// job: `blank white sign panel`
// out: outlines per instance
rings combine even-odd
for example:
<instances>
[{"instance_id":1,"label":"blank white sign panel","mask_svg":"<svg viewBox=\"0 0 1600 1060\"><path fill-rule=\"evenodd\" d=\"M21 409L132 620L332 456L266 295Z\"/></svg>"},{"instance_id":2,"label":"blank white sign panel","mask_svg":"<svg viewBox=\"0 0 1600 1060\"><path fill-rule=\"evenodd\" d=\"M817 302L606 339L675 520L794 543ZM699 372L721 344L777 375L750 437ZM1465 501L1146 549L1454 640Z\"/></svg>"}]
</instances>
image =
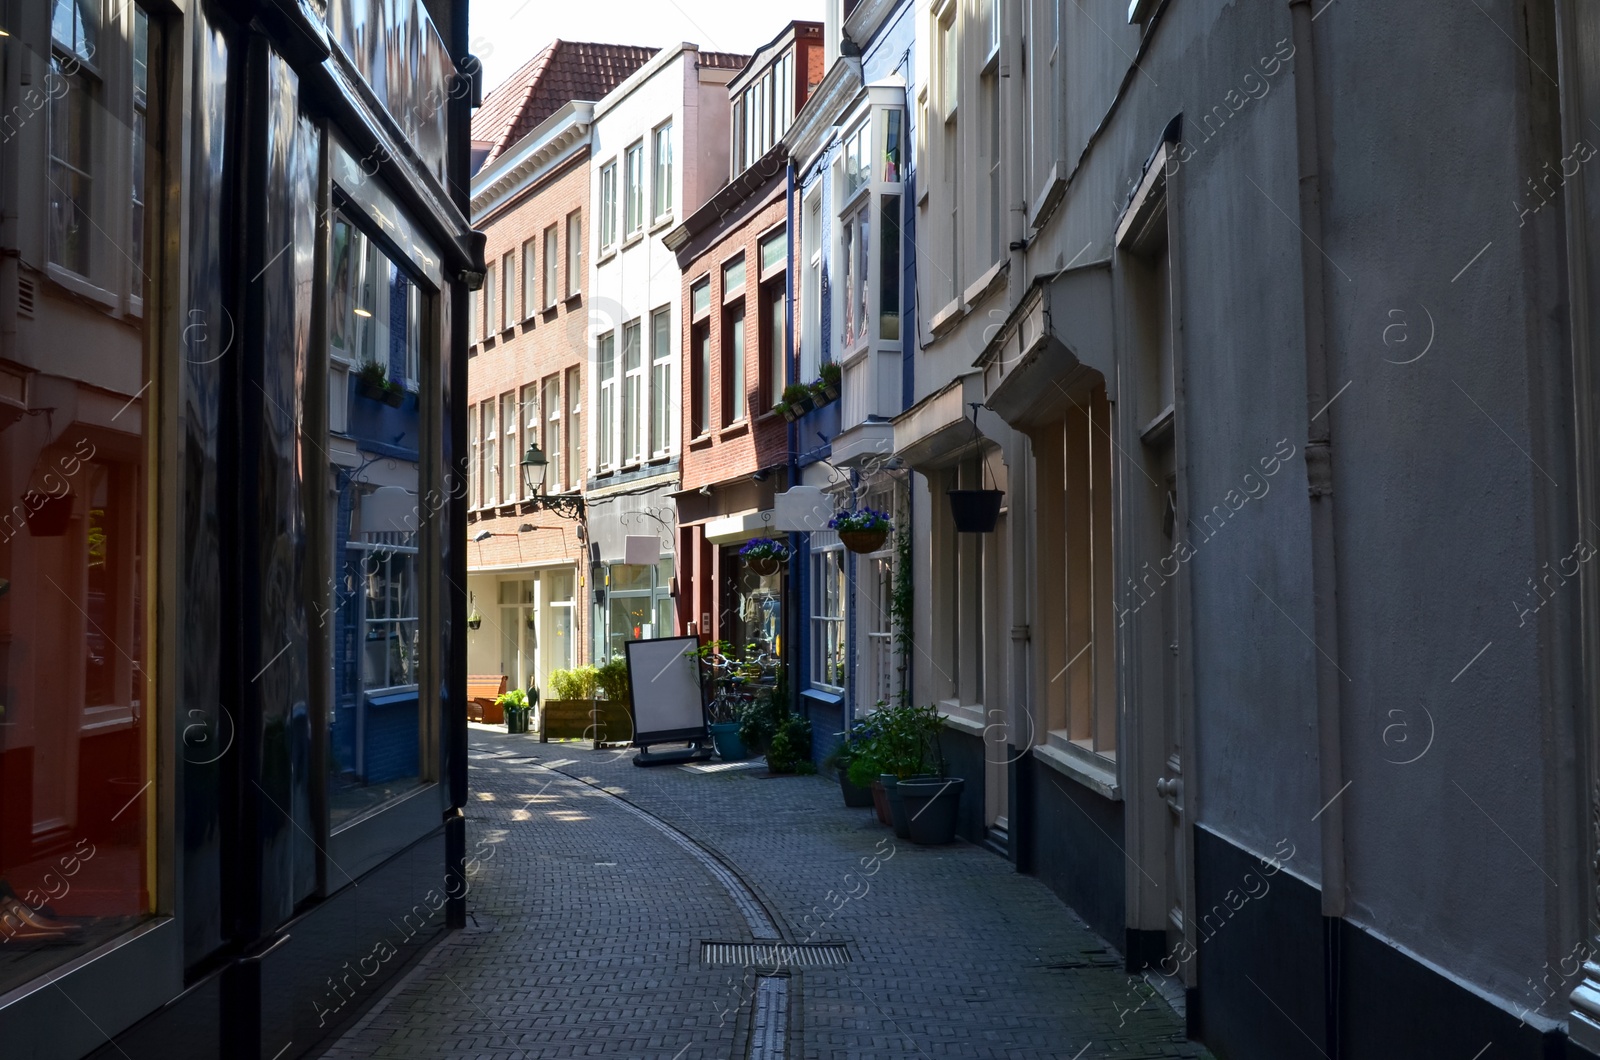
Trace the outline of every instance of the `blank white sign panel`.
<instances>
[{"instance_id":1,"label":"blank white sign panel","mask_svg":"<svg viewBox=\"0 0 1600 1060\"><path fill-rule=\"evenodd\" d=\"M656 733L704 730L705 720L697 659L685 655L699 646L698 638L689 636L625 642L625 648L631 689L636 739Z\"/></svg>"}]
</instances>

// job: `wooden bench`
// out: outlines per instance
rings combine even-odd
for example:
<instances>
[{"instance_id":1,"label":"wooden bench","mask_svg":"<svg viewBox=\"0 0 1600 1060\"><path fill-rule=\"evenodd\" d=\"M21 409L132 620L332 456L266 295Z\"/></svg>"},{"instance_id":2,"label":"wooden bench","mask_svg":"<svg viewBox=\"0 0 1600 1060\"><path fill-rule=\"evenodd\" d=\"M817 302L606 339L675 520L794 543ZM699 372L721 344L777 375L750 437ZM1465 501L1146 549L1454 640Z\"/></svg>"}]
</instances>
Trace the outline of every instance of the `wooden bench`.
<instances>
[{"instance_id":1,"label":"wooden bench","mask_svg":"<svg viewBox=\"0 0 1600 1060\"><path fill-rule=\"evenodd\" d=\"M504 724L503 708L495 705L496 699L508 691L509 676L505 675L469 675L467 680L468 720L489 724Z\"/></svg>"}]
</instances>

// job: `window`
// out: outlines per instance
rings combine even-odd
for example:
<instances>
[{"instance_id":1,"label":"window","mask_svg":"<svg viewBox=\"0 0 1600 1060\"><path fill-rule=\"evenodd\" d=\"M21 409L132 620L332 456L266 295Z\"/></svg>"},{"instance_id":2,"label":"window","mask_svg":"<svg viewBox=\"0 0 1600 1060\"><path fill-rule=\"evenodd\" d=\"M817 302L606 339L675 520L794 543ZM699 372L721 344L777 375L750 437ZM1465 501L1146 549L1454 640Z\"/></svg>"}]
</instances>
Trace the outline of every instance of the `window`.
<instances>
[{"instance_id":1,"label":"window","mask_svg":"<svg viewBox=\"0 0 1600 1060\"><path fill-rule=\"evenodd\" d=\"M596 421L598 467L602 470L610 470L614 463L614 448L613 432L616 396L616 385L615 332L608 332L597 339L597 366L599 381L598 417Z\"/></svg>"},{"instance_id":2,"label":"window","mask_svg":"<svg viewBox=\"0 0 1600 1060\"><path fill-rule=\"evenodd\" d=\"M781 397L786 375L787 341L785 285L787 240L787 232L780 230L763 238L759 244L760 266L760 314L758 322L758 340L762 395L767 409L777 404Z\"/></svg>"},{"instance_id":3,"label":"window","mask_svg":"<svg viewBox=\"0 0 1600 1060\"><path fill-rule=\"evenodd\" d=\"M982 77L982 89L990 126L986 146L987 156L987 186L989 238L988 242L989 262L994 263L1000 261L1003 224L999 122L1000 118L1000 91L998 73L990 69Z\"/></svg>"},{"instance_id":4,"label":"window","mask_svg":"<svg viewBox=\"0 0 1600 1060\"><path fill-rule=\"evenodd\" d=\"M652 364L650 432L649 451L651 456L661 456L669 453L671 442L671 307L662 307L651 314L651 360Z\"/></svg>"},{"instance_id":5,"label":"window","mask_svg":"<svg viewBox=\"0 0 1600 1060\"><path fill-rule=\"evenodd\" d=\"M543 380L543 404L545 415L542 450L546 456L548 463L544 482L547 493L561 493L564 487L563 468L571 466L563 458L561 382L559 375L550 375Z\"/></svg>"},{"instance_id":6,"label":"window","mask_svg":"<svg viewBox=\"0 0 1600 1060\"><path fill-rule=\"evenodd\" d=\"M653 215L657 220L671 214L673 202L673 177L672 126L668 124L657 129L654 134L654 162L655 166L653 188Z\"/></svg>"},{"instance_id":7,"label":"window","mask_svg":"<svg viewBox=\"0 0 1600 1060\"><path fill-rule=\"evenodd\" d=\"M566 222L567 250L566 268L567 272L567 294L569 298L577 295L581 292L582 276L582 227L581 212L575 211L568 215Z\"/></svg>"},{"instance_id":8,"label":"window","mask_svg":"<svg viewBox=\"0 0 1600 1060\"><path fill-rule=\"evenodd\" d=\"M581 484L578 469L577 455L581 437L580 423L582 392L579 367L568 368L566 375L566 392L568 404L568 413L562 434L562 466L568 470L566 480L569 489L576 489Z\"/></svg>"},{"instance_id":9,"label":"window","mask_svg":"<svg viewBox=\"0 0 1600 1060\"><path fill-rule=\"evenodd\" d=\"M469 508L476 508L481 505L482 499L481 448L480 407L474 403L468 410L470 441L469 489L468 504Z\"/></svg>"},{"instance_id":10,"label":"window","mask_svg":"<svg viewBox=\"0 0 1600 1060\"><path fill-rule=\"evenodd\" d=\"M415 387L419 381L421 296L415 284L379 250L377 244L342 215L334 217L330 277L329 345L332 358L339 362L380 364L391 381Z\"/></svg>"},{"instance_id":11,"label":"window","mask_svg":"<svg viewBox=\"0 0 1600 1060\"><path fill-rule=\"evenodd\" d=\"M844 270L840 296L843 300L841 319L841 353L848 354L866 340L868 334L867 321L867 302L868 294L867 273L870 244L869 218L870 202L863 202L842 221L840 252Z\"/></svg>"},{"instance_id":12,"label":"window","mask_svg":"<svg viewBox=\"0 0 1600 1060\"><path fill-rule=\"evenodd\" d=\"M948 12L940 22L938 34L939 64L939 102L945 121L955 118L958 103L959 41L956 32L957 4L951 4Z\"/></svg>"},{"instance_id":13,"label":"window","mask_svg":"<svg viewBox=\"0 0 1600 1060\"><path fill-rule=\"evenodd\" d=\"M643 178L643 145L641 141L629 147L625 156L624 201L625 207L625 235L630 236L642 229L644 204L642 184Z\"/></svg>"},{"instance_id":14,"label":"window","mask_svg":"<svg viewBox=\"0 0 1600 1060\"><path fill-rule=\"evenodd\" d=\"M1000 644L992 632L996 627L998 553L995 534L957 533L946 508L935 515L930 532L934 571L932 589L934 622L937 627L935 657L941 660L936 679L938 698L945 707L965 710L983 705L988 671ZM946 489L976 489L991 484L996 466L1000 464L998 453L991 449L939 475L939 493Z\"/></svg>"},{"instance_id":15,"label":"window","mask_svg":"<svg viewBox=\"0 0 1600 1060\"><path fill-rule=\"evenodd\" d=\"M99 80L89 72L95 55L98 20L87 0L55 0L52 21L51 73L61 90L48 92L50 116L49 133L49 260L86 278L91 272L93 220L92 145Z\"/></svg>"},{"instance_id":16,"label":"window","mask_svg":"<svg viewBox=\"0 0 1600 1060\"><path fill-rule=\"evenodd\" d=\"M802 259L804 263L804 273L801 285L801 313L799 323L800 364L798 378L805 380L813 379L819 370L822 356L821 301L821 257L822 211L820 188L812 192L806 199L802 225Z\"/></svg>"},{"instance_id":17,"label":"window","mask_svg":"<svg viewBox=\"0 0 1600 1060\"><path fill-rule=\"evenodd\" d=\"M747 166L744 140L746 129L744 101L742 97L734 102L732 109L730 155L732 176L736 176Z\"/></svg>"},{"instance_id":18,"label":"window","mask_svg":"<svg viewBox=\"0 0 1600 1060\"><path fill-rule=\"evenodd\" d=\"M484 429L484 503L485 507L498 505L501 499L500 482L500 456L497 401L490 398L481 403Z\"/></svg>"},{"instance_id":19,"label":"window","mask_svg":"<svg viewBox=\"0 0 1600 1060\"><path fill-rule=\"evenodd\" d=\"M131 214L131 258L136 268L143 271L143 259L145 203L144 183L147 133L149 36L148 16L143 9L135 7L133 11L134 25L132 54L134 122L132 131Z\"/></svg>"},{"instance_id":20,"label":"window","mask_svg":"<svg viewBox=\"0 0 1600 1060\"><path fill-rule=\"evenodd\" d=\"M692 434L698 438L710 432L712 422L710 406L711 376L710 291L709 277L698 282L691 290L691 344L694 355L691 372L691 384Z\"/></svg>"},{"instance_id":21,"label":"window","mask_svg":"<svg viewBox=\"0 0 1600 1060\"><path fill-rule=\"evenodd\" d=\"M526 485L521 464L522 456L530 445L539 443L549 459L549 447L542 443L540 394L538 384L528 384L521 387L519 404L523 433L520 445L516 447L517 457L517 481L520 489L525 497L530 498L536 493ZM554 468L547 468L545 482L549 484Z\"/></svg>"},{"instance_id":22,"label":"window","mask_svg":"<svg viewBox=\"0 0 1600 1060\"><path fill-rule=\"evenodd\" d=\"M600 243L602 248L608 248L616 242L616 166L614 162L602 167L600 179Z\"/></svg>"},{"instance_id":23,"label":"window","mask_svg":"<svg viewBox=\"0 0 1600 1060\"><path fill-rule=\"evenodd\" d=\"M810 680L813 685L842 692L846 674L844 605L845 593L844 551L835 532L816 531L811 534L810 577L811 642L810 647Z\"/></svg>"},{"instance_id":24,"label":"window","mask_svg":"<svg viewBox=\"0 0 1600 1060\"><path fill-rule=\"evenodd\" d=\"M490 339L495 334L499 319L497 312L496 299L497 287L496 266L492 262L487 265L484 286L483 336Z\"/></svg>"},{"instance_id":25,"label":"window","mask_svg":"<svg viewBox=\"0 0 1600 1060\"><path fill-rule=\"evenodd\" d=\"M638 319L624 324L623 332L622 449L623 463L637 462L641 457L640 415L644 381L641 342L641 323Z\"/></svg>"},{"instance_id":26,"label":"window","mask_svg":"<svg viewBox=\"0 0 1600 1060\"><path fill-rule=\"evenodd\" d=\"M879 338L884 341L898 341L900 337L901 236L900 195L888 194L881 196L880 217L880 231L882 243L880 255L879 308Z\"/></svg>"},{"instance_id":27,"label":"window","mask_svg":"<svg viewBox=\"0 0 1600 1060\"><path fill-rule=\"evenodd\" d=\"M521 495L520 452L517 444L518 426L519 419L515 392L507 392L500 397L501 415L501 444L502 462L501 467L502 503L512 503Z\"/></svg>"},{"instance_id":28,"label":"window","mask_svg":"<svg viewBox=\"0 0 1600 1060\"><path fill-rule=\"evenodd\" d=\"M515 264L514 255L509 252L503 256L501 264L502 279L500 331L510 330L514 326Z\"/></svg>"},{"instance_id":29,"label":"window","mask_svg":"<svg viewBox=\"0 0 1600 1060\"><path fill-rule=\"evenodd\" d=\"M559 300L559 280L558 276L559 258L557 225L553 224L544 229L544 287L546 308L554 308Z\"/></svg>"},{"instance_id":30,"label":"window","mask_svg":"<svg viewBox=\"0 0 1600 1060\"><path fill-rule=\"evenodd\" d=\"M999 0L988 0L987 22L988 26L988 43L987 58L994 58L998 53L1000 40L1001 20L1000 5Z\"/></svg>"},{"instance_id":31,"label":"window","mask_svg":"<svg viewBox=\"0 0 1600 1060\"><path fill-rule=\"evenodd\" d=\"M745 418L745 301L741 298L726 307L723 314L722 355L723 402L724 427Z\"/></svg>"},{"instance_id":32,"label":"window","mask_svg":"<svg viewBox=\"0 0 1600 1060\"><path fill-rule=\"evenodd\" d=\"M534 317L538 305L536 288L537 266L537 240L529 239L522 244L521 254L522 260L522 293L523 319L530 319Z\"/></svg>"},{"instance_id":33,"label":"window","mask_svg":"<svg viewBox=\"0 0 1600 1060\"><path fill-rule=\"evenodd\" d=\"M869 146L870 122L865 120L845 138L843 149L844 179L841 195L841 201L848 201L870 180L873 162Z\"/></svg>"}]
</instances>

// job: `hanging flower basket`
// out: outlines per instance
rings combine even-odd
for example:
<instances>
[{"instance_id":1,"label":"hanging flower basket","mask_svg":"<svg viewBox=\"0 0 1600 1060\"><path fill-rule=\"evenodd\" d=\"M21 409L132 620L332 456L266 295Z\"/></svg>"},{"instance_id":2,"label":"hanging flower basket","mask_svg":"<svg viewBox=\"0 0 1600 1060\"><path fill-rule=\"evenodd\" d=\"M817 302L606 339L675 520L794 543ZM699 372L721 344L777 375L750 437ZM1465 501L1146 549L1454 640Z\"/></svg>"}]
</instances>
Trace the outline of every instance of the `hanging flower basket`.
<instances>
[{"instance_id":1,"label":"hanging flower basket","mask_svg":"<svg viewBox=\"0 0 1600 1060\"><path fill-rule=\"evenodd\" d=\"M467 625L470 630L477 630L481 627L482 621L482 615L474 609L469 615L467 619Z\"/></svg>"},{"instance_id":2,"label":"hanging flower basket","mask_svg":"<svg viewBox=\"0 0 1600 1060\"><path fill-rule=\"evenodd\" d=\"M992 533L996 527L1004 493L1000 490L979 489L975 490L951 490L947 491L956 530L960 533Z\"/></svg>"},{"instance_id":3,"label":"hanging flower basket","mask_svg":"<svg viewBox=\"0 0 1600 1060\"><path fill-rule=\"evenodd\" d=\"M64 535L73 510L74 496L70 494L62 496L51 496L32 491L24 495L25 522L32 537L56 537Z\"/></svg>"},{"instance_id":4,"label":"hanging flower basket","mask_svg":"<svg viewBox=\"0 0 1600 1060\"><path fill-rule=\"evenodd\" d=\"M841 541L849 551L857 553L871 553L881 549L893 527L888 514L867 508L857 509L845 509L835 514L829 522L829 527L837 531Z\"/></svg>"},{"instance_id":5,"label":"hanging flower basket","mask_svg":"<svg viewBox=\"0 0 1600 1060\"><path fill-rule=\"evenodd\" d=\"M778 573L789 554L788 549L782 543L766 538L753 538L740 549L740 554L751 571L759 576L770 576Z\"/></svg>"}]
</instances>

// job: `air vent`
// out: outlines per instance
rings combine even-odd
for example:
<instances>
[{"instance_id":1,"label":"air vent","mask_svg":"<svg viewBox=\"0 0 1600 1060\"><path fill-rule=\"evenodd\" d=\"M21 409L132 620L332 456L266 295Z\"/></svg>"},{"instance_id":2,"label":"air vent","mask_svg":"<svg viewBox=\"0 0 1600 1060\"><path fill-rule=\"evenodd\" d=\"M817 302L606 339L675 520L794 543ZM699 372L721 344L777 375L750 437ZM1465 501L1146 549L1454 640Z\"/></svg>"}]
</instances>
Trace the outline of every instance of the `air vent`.
<instances>
[{"instance_id":1,"label":"air vent","mask_svg":"<svg viewBox=\"0 0 1600 1060\"><path fill-rule=\"evenodd\" d=\"M847 946L839 943L815 944L788 944L767 942L738 943L702 942L701 960L704 965L767 968L772 969L802 967L834 966L849 963L851 959Z\"/></svg>"},{"instance_id":2,"label":"air vent","mask_svg":"<svg viewBox=\"0 0 1600 1060\"><path fill-rule=\"evenodd\" d=\"M34 318L35 288L31 279L24 277L19 277L18 296L18 311L20 316L30 319Z\"/></svg>"}]
</instances>

